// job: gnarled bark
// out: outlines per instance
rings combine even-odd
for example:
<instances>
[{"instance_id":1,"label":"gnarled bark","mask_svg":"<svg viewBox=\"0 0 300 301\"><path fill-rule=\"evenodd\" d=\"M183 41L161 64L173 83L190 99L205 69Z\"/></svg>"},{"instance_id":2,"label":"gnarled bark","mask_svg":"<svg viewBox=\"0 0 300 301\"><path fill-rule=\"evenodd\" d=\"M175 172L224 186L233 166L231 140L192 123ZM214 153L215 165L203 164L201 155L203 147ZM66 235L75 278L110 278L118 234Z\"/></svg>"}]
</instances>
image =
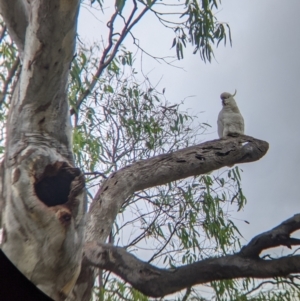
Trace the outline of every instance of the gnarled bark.
<instances>
[{"instance_id":1,"label":"gnarled bark","mask_svg":"<svg viewBox=\"0 0 300 301\"><path fill-rule=\"evenodd\" d=\"M104 181L92 202L88 216L87 231L87 236L86 241L91 241L96 240L104 243L111 230L112 224L124 201L135 192L144 189L164 184L191 176L201 175L223 167L233 165L239 163L245 163L257 161L265 155L268 149L268 143L248 136L242 136L234 138L228 137L229 138L209 141L197 145L182 149L172 153L160 155L149 159L136 162L110 175L108 179Z\"/></svg>"},{"instance_id":2,"label":"gnarled bark","mask_svg":"<svg viewBox=\"0 0 300 301\"><path fill-rule=\"evenodd\" d=\"M22 55L22 69L12 99L7 124L7 136L6 149L2 172L2 191L1 195L3 236L1 248L12 262L38 287L55 300L64 300L74 286L80 271L84 233L85 198L84 179L80 171L74 167L72 151L71 131L67 93L67 84L70 64L73 56L79 0L59 0L7 1L1 0L0 5L1 13ZM15 10L16 6L21 9Z\"/></svg>"},{"instance_id":3,"label":"gnarled bark","mask_svg":"<svg viewBox=\"0 0 300 301\"><path fill-rule=\"evenodd\" d=\"M138 259L123 248L117 247L107 244L92 242L86 244L84 253L88 263L99 268L111 271L132 285L132 286L146 295L154 297L162 297L197 284L201 284L217 280L231 279L245 277L265 278L280 277L284 277L294 273L300 273L300 255L282 257L278 259L267 259L259 258L259 254L265 249L282 245L289 247L293 245L300 245L300 240L290 237L291 233L300 229L300 214L297 214L273 229L257 236L251 240L249 244L243 247L239 253L232 255L223 256L218 258L211 258L176 268L172 269L160 269Z\"/></svg>"},{"instance_id":4,"label":"gnarled bark","mask_svg":"<svg viewBox=\"0 0 300 301\"><path fill-rule=\"evenodd\" d=\"M258 160L264 156L268 149L268 143L248 136L240 136L240 137L221 139L206 142L170 153L157 156L149 159L136 162L114 173L102 184L93 201L88 214L86 241L93 242L104 243L111 230L114 221L122 205L130 195L137 191L192 176L204 174L220 168L238 163L246 163ZM79 276L72 300L80 300L89 301L91 294L91 284L94 280L93 267L90 267L87 261L83 261L82 268L82 274Z\"/></svg>"}]
</instances>

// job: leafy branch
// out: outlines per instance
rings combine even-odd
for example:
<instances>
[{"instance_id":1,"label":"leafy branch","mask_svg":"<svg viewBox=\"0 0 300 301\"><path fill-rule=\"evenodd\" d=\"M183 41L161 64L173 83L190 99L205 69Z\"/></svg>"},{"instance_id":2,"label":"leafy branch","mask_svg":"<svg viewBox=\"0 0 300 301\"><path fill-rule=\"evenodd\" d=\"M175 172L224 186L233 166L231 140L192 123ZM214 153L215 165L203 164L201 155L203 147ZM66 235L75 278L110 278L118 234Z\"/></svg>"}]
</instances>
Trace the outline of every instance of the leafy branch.
<instances>
[{"instance_id":1,"label":"leafy branch","mask_svg":"<svg viewBox=\"0 0 300 301\"><path fill-rule=\"evenodd\" d=\"M117 16L121 16L123 18L121 14L123 8L125 4L125 0L120 2L124 2L123 5L117 5L115 11L107 25L109 29L108 46L104 50L101 57L98 68L94 75L92 80L89 86L79 98L76 103L75 107L71 111L72 115L79 110L82 103L86 98L93 90L97 82L105 69L112 61L115 57L118 51L120 46L128 34L132 29L140 20L150 8L149 6L145 6L141 13L133 20L138 7L137 6L137 1L133 0L134 6L127 20L125 23L121 33L116 33L114 30L114 26ZM113 39L113 37L117 35L120 37L115 41ZM155 0L153 3L157 2Z\"/></svg>"}]
</instances>

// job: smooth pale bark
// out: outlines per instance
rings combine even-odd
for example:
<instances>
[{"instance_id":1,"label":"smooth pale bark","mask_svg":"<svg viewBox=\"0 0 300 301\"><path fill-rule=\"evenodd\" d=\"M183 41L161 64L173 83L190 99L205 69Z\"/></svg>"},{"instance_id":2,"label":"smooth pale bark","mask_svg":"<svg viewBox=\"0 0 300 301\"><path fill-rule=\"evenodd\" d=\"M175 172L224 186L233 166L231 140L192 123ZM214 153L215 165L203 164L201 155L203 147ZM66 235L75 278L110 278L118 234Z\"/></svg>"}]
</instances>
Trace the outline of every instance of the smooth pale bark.
<instances>
[{"instance_id":1,"label":"smooth pale bark","mask_svg":"<svg viewBox=\"0 0 300 301\"><path fill-rule=\"evenodd\" d=\"M72 151L71 129L67 93L67 85L70 65L73 57L79 0L55 0L9 1L1 0L0 5L1 13L8 27L10 35L14 38L21 53L22 69L12 99L7 124L7 136L5 157L2 166L2 186L1 195L3 236L1 248L14 264L38 287L55 300L64 300L72 289L80 272L84 234L85 197L84 180L80 170L74 167Z\"/></svg>"}]
</instances>

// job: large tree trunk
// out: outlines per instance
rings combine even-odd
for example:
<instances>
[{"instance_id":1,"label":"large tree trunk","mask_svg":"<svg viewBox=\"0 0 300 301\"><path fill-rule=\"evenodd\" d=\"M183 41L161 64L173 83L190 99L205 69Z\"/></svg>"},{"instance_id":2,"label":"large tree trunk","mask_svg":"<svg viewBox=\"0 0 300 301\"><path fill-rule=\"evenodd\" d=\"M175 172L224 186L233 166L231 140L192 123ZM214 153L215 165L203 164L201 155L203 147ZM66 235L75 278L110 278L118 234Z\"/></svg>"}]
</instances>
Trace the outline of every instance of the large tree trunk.
<instances>
[{"instance_id":1,"label":"large tree trunk","mask_svg":"<svg viewBox=\"0 0 300 301\"><path fill-rule=\"evenodd\" d=\"M71 131L67 93L67 81L75 44L76 24L79 5L79 0L7 1L1 0L0 5L1 13L8 27L10 35L15 39L19 49L22 65L20 75L12 97L7 125L7 140L4 161L2 165L2 224L3 230L2 249L14 264L36 285L55 300L64 300L74 286L80 271L84 233L85 198L84 179L80 171L74 165L72 150Z\"/></svg>"}]
</instances>

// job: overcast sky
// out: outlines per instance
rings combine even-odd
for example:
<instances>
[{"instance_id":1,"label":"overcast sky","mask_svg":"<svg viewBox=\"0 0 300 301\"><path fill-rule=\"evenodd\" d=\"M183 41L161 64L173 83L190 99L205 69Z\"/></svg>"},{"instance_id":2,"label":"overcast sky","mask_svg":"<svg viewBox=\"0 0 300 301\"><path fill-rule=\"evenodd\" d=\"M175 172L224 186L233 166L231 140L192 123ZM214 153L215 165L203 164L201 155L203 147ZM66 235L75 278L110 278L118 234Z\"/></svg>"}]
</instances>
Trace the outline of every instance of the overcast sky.
<instances>
[{"instance_id":1,"label":"overcast sky","mask_svg":"<svg viewBox=\"0 0 300 301\"><path fill-rule=\"evenodd\" d=\"M218 138L216 120L221 107L220 94L225 91L232 92L237 89L236 100L245 120L246 134L269 142L270 148L266 156L257 162L239 166L245 171L242 175L242 186L249 203L243 211L235 214L236 218L249 221L249 226L242 221L234 220L247 241L257 234L270 229L299 211L299 167L300 159L299 155L300 143L299 135L300 123L299 111L300 79L300 35L299 22L300 0L283 1L275 0L223 0L217 15L218 20L226 22L230 25L232 32L233 46L220 46L215 53L216 59L210 64L203 63L198 56L186 50L184 59L178 63L184 70L174 68L145 59L143 68L145 72L151 70L150 76L154 82L164 75L159 88L166 88L166 96L169 101L178 103L187 96L194 95L186 101L186 108L190 108L195 112L202 112L198 119L212 125L208 135L204 136L204 141ZM174 51L170 49L173 36L158 23L147 17L134 29L134 33L140 38L142 46L154 55L174 55ZM101 39L99 28L100 21L95 19L86 9L82 9L79 24L79 33L81 37L96 41ZM127 39L126 44L130 47L131 40Z\"/></svg>"}]
</instances>

